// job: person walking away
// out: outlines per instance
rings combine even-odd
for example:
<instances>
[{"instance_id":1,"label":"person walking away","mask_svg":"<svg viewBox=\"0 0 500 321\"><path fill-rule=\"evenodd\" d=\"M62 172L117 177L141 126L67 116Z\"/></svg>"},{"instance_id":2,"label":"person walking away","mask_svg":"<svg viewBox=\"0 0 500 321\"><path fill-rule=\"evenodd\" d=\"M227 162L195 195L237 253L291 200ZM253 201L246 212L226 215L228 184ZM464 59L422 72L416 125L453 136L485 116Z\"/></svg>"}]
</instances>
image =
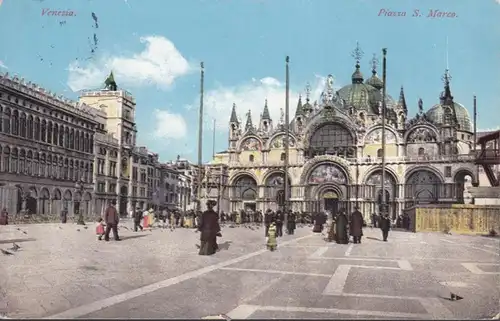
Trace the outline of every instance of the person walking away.
<instances>
[{"instance_id":1,"label":"person walking away","mask_svg":"<svg viewBox=\"0 0 500 321\"><path fill-rule=\"evenodd\" d=\"M142 232L143 230L143 228L140 223L143 215L141 212L140 208L135 208L137 209L133 212L134 226L134 232L137 232L139 228Z\"/></svg>"},{"instance_id":2,"label":"person walking away","mask_svg":"<svg viewBox=\"0 0 500 321\"><path fill-rule=\"evenodd\" d=\"M211 255L215 254L218 247L217 242L217 236L221 236L220 231L220 227L218 219L218 215L213 209L215 206L216 202L212 200L208 200L206 206L207 204L207 210L202 214L200 222L198 229L201 233L200 238L200 242L201 240L199 255Z\"/></svg>"},{"instance_id":3,"label":"person walking away","mask_svg":"<svg viewBox=\"0 0 500 321\"><path fill-rule=\"evenodd\" d=\"M408 214L409 213L404 213L402 217L402 224L404 229L408 231L410 230L410 218Z\"/></svg>"},{"instance_id":4,"label":"person walking away","mask_svg":"<svg viewBox=\"0 0 500 321\"><path fill-rule=\"evenodd\" d=\"M101 218L99 218L96 225L96 235L98 240L100 241L105 234L105 224L103 219Z\"/></svg>"},{"instance_id":5,"label":"person walking away","mask_svg":"<svg viewBox=\"0 0 500 321\"><path fill-rule=\"evenodd\" d=\"M270 225L268 230L267 239L267 249L271 251L273 251L277 249L277 228L275 223L273 220Z\"/></svg>"},{"instance_id":6,"label":"person walking away","mask_svg":"<svg viewBox=\"0 0 500 321\"><path fill-rule=\"evenodd\" d=\"M356 207L354 212L351 214L350 229L350 233L353 237L353 242L356 244L361 243L361 238L363 235L362 229L364 221L363 218L362 214L357 207Z\"/></svg>"},{"instance_id":7,"label":"person walking away","mask_svg":"<svg viewBox=\"0 0 500 321\"><path fill-rule=\"evenodd\" d=\"M8 225L8 213L6 209L7 208L3 208L3 209L0 214L0 225Z\"/></svg>"},{"instance_id":8,"label":"person walking away","mask_svg":"<svg viewBox=\"0 0 500 321\"><path fill-rule=\"evenodd\" d=\"M385 215L380 217L380 228L382 231L383 241L386 242L388 237L391 225L391 221L389 217L389 214L385 214Z\"/></svg>"},{"instance_id":9,"label":"person walking away","mask_svg":"<svg viewBox=\"0 0 500 321\"><path fill-rule=\"evenodd\" d=\"M313 232L316 233L320 233L322 232L324 227L322 226L326 223L327 217L324 213L316 213L315 217L314 218L314 225Z\"/></svg>"},{"instance_id":10,"label":"person walking away","mask_svg":"<svg viewBox=\"0 0 500 321\"><path fill-rule=\"evenodd\" d=\"M118 231L119 215L114 205L115 203L113 200L109 205L104 214L104 219L106 226L105 237L105 241L109 241L109 236L111 229L113 232L113 234L115 241L120 241L119 234L118 236Z\"/></svg>"},{"instance_id":11,"label":"person walking away","mask_svg":"<svg viewBox=\"0 0 500 321\"><path fill-rule=\"evenodd\" d=\"M285 217L284 213L282 211L278 211L276 217L276 223L275 221L277 237L282 237L283 235L283 225Z\"/></svg>"},{"instance_id":12,"label":"person walking away","mask_svg":"<svg viewBox=\"0 0 500 321\"><path fill-rule=\"evenodd\" d=\"M294 232L296 228L296 214L291 211L289 211L287 223L287 230L289 235L294 235Z\"/></svg>"},{"instance_id":13,"label":"person walking away","mask_svg":"<svg viewBox=\"0 0 500 321\"><path fill-rule=\"evenodd\" d=\"M336 223L337 217L332 215L332 221L329 229L327 238L328 242L332 242L336 240Z\"/></svg>"},{"instance_id":14,"label":"person walking away","mask_svg":"<svg viewBox=\"0 0 500 321\"><path fill-rule=\"evenodd\" d=\"M335 232L336 236L336 243L339 244L347 244L349 243L348 230L348 220L344 210L341 210L338 216L337 217L336 224L336 228Z\"/></svg>"},{"instance_id":15,"label":"person walking away","mask_svg":"<svg viewBox=\"0 0 500 321\"><path fill-rule=\"evenodd\" d=\"M374 213L372 213L371 218L371 226L375 228L377 227L377 223L376 214Z\"/></svg>"},{"instance_id":16,"label":"person walking away","mask_svg":"<svg viewBox=\"0 0 500 321\"><path fill-rule=\"evenodd\" d=\"M265 237L267 237L268 233L268 231L273 220L273 217L271 209L268 209L265 214L264 218L265 230Z\"/></svg>"},{"instance_id":17,"label":"person walking away","mask_svg":"<svg viewBox=\"0 0 500 321\"><path fill-rule=\"evenodd\" d=\"M176 228L176 219L174 213L170 212L169 214L170 222L170 229L173 230Z\"/></svg>"}]
</instances>

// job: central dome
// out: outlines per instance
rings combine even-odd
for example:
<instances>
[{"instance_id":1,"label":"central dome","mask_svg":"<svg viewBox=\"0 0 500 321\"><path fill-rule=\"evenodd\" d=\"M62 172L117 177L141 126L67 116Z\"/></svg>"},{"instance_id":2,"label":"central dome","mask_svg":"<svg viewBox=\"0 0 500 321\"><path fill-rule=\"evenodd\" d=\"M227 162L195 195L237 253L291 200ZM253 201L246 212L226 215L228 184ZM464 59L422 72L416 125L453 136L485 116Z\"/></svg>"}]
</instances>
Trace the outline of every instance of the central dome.
<instances>
[{"instance_id":1,"label":"central dome","mask_svg":"<svg viewBox=\"0 0 500 321\"><path fill-rule=\"evenodd\" d=\"M471 120L467 109L462 105L456 102L453 102L453 107L455 110L456 115L458 124L460 130L464 131L471 132L472 128ZM445 109L450 107L442 104L437 104L430 109L426 114L427 118L436 124L441 125L445 124Z\"/></svg>"}]
</instances>

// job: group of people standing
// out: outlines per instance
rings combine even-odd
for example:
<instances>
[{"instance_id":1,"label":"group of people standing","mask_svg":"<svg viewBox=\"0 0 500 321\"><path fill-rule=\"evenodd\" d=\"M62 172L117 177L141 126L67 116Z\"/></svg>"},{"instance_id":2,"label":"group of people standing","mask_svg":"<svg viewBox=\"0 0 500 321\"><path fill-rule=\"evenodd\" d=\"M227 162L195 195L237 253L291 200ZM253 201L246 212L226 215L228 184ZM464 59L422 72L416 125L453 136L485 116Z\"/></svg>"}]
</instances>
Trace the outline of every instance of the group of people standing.
<instances>
[{"instance_id":1,"label":"group of people standing","mask_svg":"<svg viewBox=\"0 0 500 321\"><path fill-rule=\"evenodd\" d=\"M352 236L354 245L361 243L363 232L363 227L366 226L363 216L359 209L355 207L355 210L349 217L343 209L339 211L339 212L336 216L332 217L332 222L329 229L327 239L330 243L334 241L338 244L348 244L351 236ZM381 216L378 220L378 225L382 232L383 241L387 241L391 225L391 221L388 214ZM328 219L328 215L325 213L317 213L314 217L314 224L313 233L322 233L325 225Z\"/></svg>"}]
</instances>

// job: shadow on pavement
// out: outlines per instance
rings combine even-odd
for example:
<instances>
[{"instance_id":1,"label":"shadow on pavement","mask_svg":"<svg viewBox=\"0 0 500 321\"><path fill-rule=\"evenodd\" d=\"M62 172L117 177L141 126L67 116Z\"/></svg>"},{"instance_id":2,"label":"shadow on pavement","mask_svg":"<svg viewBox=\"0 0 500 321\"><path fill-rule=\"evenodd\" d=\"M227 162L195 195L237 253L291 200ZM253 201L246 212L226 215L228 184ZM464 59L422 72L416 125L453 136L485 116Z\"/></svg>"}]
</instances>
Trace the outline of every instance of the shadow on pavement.
<instances>
[{"instance_id":1,"label":"shadow on pavement","mask_svg":"<svg viewBox=\"0 0 500 321\"><path fill-rule=\"evenodd\" d=\"M0 240L0 244L18 243L34 241L36 241L36 239L32 238L27 238L23 239L16 239L4 240Z\"/></svg>"},{"instance_id":2,"label":"shadow on pavement","mask_svg":"<svg viewBox=\"0 0 500 321\"><path fill-rule=\"evenodd\" d=\"M382 241L381 239L373 237L366 237L366 238L371 240Z\"/></svg>"},{"instance_id":3,"label":"shadow on pavement","mask_svg":"<svg viewBox=\"0 0 500 321\"><path fill-rule=\"evenodd\" d=\"M218 244L219 250L229 250L230 244L231 246L232 241L225 241L224 243Z\"/></svg>"},{"instance_id":4,"label":"shadow on pavement","mask_svg":"<svg viewBox=\"0 0 500 321\"><path fill-rule=\"evenodd\" d=\"M130 239L140 238L148 236L150 234L142 234L140 235L123 236L119 238L123 241Z\"/></svg>"}]
</instances>

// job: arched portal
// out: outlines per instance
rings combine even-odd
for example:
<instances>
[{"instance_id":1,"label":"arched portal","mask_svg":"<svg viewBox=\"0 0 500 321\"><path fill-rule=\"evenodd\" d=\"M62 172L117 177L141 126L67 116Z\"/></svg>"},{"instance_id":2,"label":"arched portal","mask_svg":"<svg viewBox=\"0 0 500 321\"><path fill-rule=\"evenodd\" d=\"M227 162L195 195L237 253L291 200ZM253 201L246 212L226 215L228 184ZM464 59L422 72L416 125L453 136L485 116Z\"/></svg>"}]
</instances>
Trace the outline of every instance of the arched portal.
<instances>
[{"instance_id":1,"label":"arched portal","mask_svg":"<svg viewBox=\"0 0 500 321\"><path fill-rule=\"evenodd\" d=\"M60 215L62 210L62 196L60 190L56 188L53 192L52 203L52 214L55 214Z\"/></svg>"},{"instance_id":2,"label":"arched portal","mask_svg":"<svg viewBox=\"0 0 500 321\"><path fill-rule=\"evenodd\" d=\"M42 215L49 215L51 214L49 208L50 194L47 188L43 188L40 193L39 202L40 209L39 212Z\"/></svg>"},{"instance_id":3,"label":"arched portal","mask_svg":"<svg viewBox=\"0 0 500 321\"><path fill-rule=\"evenodd\" d=\"M313 157L319 155L337 155L341 157L346 157L348 158L355 157L355 140L350 131L343 125L336 123L327 123L317 128L310 139L309 144L308 156Z\"/></svg>"},{"instance_id":4,"label":"arched portal","mask_svg":"<svg viewBox=\"0 0 500 321\"><path fill-rule=\"evenodd\" d=\"M407 198L407 206L412 206L416 204L423 204L434 203L438 201L439 197L439 189L442 184L442 182L436 174L430 170L426 169L421 169L414 172L407 178L406 183L405 190L406 188L405 195Z\"/></svg>"},{"instance_id":5,"label":"arched portal","mask_svg":"<svg viewBox=\"0 0 500 321\"><path fill-rule=\"evenodd\" d=\"M285 204L286 197L285 196L285 181L283 172L274 172L267 176L264 181L264 208L274 210L282 209ZM288 195L291 196L291 182L289 177L288 180Z\"/></svg>"},{"instance_id":6,"label":"arched portal","mask_svg":"<svg viewBox=\"0 0 500 321\"><path fill-rule=\"evenodd\" d=\"M308 200L306 204L307 211L312 212L318 212L328 210L331 214L336 215L340 209L347 207L348 189L348 178L342 167L334 163L321 163L313 168L309 173L306 179L306 193Z\"/></svg>"},{"instance_id":7,"label":"arched portal","mask_svg":"<svg viewBox=\"0 0 500 321\"><path fill-rule=\"evenodd\" d=\"M37 201L38 195L37 191L35 187L30 187L29 192L26 198L26 209L28 214L36 214L37 212Z\"/></svg>"},{"instance_id":8,"label":"arched portal","mask_svg":"<svg viewBox=\"0 0 500 321\"><path fill-rule=\"evenodd\" d=\"M461 169L457 171L454 176L455 192L455 198L457 203L466 204L472 204L473 202L472 196L468 190L472 186L473 182L473 174L468 170Z\"/></svg>"},{"instance_id":9,"label":"arched portal","mask_svg":"<svg viewBox=\"0 0 500 321\"><path fill-rule=\"evenodd\" d=\"M254 178L247 174L243 174L236 179L231 187L232 201L232 211L245 210L256 210L256 204L258 196L258 192L257 184Z\"/></svg>"},{"instance_id":10,"label":"arched portal","mask_svg":"<svg viewBox=\"0 0 500 321\"><path fill-rule=\"evenodd\" d=\"M361 207L362 211L366 214L380 213L383 198L383 194L385 194L385 203L388 207L389 214L393 219L398 215L396 198L399 196L397 182L393 174L387 171L385 172L384 179L384 193L382 190L382 170L376 170L368 176L364 185L364 198L368 200L368 204L363 204Z\"/></svg>"}]
</instances>

